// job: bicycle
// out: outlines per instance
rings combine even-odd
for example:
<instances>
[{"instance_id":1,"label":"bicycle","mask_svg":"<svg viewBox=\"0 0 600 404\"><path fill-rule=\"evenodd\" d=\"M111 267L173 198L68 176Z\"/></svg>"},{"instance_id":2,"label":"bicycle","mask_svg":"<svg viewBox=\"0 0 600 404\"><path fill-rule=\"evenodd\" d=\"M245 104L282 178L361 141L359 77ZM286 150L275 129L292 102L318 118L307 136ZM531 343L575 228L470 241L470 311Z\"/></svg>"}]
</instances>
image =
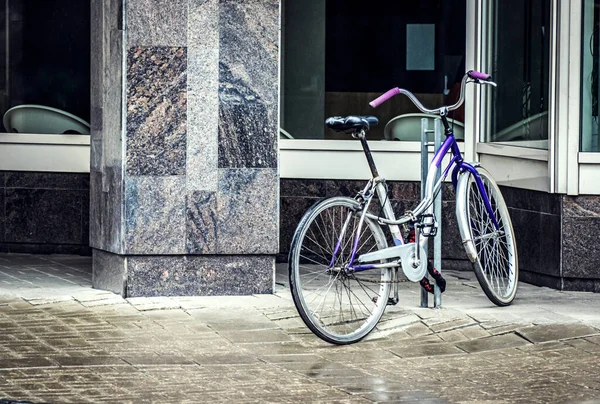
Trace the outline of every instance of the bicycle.
<instances>
[{"instance_id":1,"label":"bicycle","mask_svg":"<svg viewBox=\"0 0 600 404\"><path fill-rule=\"evenodd\" d=\"M388 195L385 179L379 176L366 139L366 132L379 121L373 116L330 117L325 124L336 131L347 133L360 140L372 175L365 187L354 198L337 196L316 203L306 212L295 231L289 256L289 280L294 303L301 317L310 330L323 340L335 344L349 344L359 341L375 328L387 305L398 303L399 267L408 281L419 282L427 277L428 261L424 248L429 238L437 234L437 221L433 214L433 201L451 170L451 179L456 192L456 215L462 241L468 258L472 264L478 281L487 297L498 306L510 305L516 294L518 282L518 260L515 238L507 206L496 183L488 172L478 163L468 163L464 161L447 118L448 112L459 108L464 101L466 83L496 85L487 74L469 70L462 79L460 96L456 104L431 110L424 107L412 93L404 89L393 88L370 103L375 108L399 93L405 95L424 113L440 116L444 128L446 139L433 157L425 185L425 195L415 208L396 219ZM448 151L452 156L436 182L436 176ZM379 201L379 210L372 207L374 198ZM385 225L390 233L386 238L383 229ZM394 297L389 297L394 284Z\"/></svg>"}]
</instances>

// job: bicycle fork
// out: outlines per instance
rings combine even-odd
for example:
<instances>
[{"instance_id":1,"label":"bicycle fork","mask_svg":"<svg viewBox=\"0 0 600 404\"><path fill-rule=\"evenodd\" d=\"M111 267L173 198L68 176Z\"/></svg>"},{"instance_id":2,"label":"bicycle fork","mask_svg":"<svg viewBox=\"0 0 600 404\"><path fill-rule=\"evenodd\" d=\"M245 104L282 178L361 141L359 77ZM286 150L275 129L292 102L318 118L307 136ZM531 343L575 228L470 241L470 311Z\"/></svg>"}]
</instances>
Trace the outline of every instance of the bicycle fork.
<instances>
[{"instance_id":1,"label":"bicycle fork","mask_svg":"<svg viewBox=\"0 0 600 404\"><path fill-rule=\"evenodd\" d=\"M490 198L483 182L476 169L481 164L477 163L470 164L464 163L459 167L463 169L462 173L458 174L458 166L453 175L453 183L455 183L456 193L456 213L459 230L468 259L472 262L476 262L478 258L475 242L472 237L471 232L468 215L469 203L468 187L470 176L473 175L478 189L482 197L486 211L490 217L497 233L501 233L499 222L491 205Z\"/></svg>"}]
</instances>

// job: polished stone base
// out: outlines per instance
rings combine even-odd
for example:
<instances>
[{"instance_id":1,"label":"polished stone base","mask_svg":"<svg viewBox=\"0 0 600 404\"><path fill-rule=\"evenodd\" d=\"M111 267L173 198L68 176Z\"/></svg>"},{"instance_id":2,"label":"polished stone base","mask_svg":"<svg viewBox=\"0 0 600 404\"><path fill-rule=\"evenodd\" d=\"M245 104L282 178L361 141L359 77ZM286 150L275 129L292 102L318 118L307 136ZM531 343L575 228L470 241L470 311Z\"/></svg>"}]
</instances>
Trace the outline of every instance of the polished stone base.
<instances>
[{"instance_id":1,"label":"polished stone base","mask_svg":"<svg viewBox=\"0 0 600 404\"><path fill-rule=\"evenodd\" d=\"M89 240L90 174L79 173L28 172L0 171L0 252L42 254L67 254L90 255Z\"/></svg>"},{"instance_id":2,"label":"polished stone base","mask_svg":"<svg viewBox=\"0 0 600 404\"><path fill-rule=\"evenodd\" d=\"M95 249L93 255L93 287L111 291L126 297L157 296L214 296L268 294L273 293L274 285L275 256L266 255L188 256L124 256Z\"/></svg>"},{"instance_id":3,"label":"polished stone base","mask_svg":"<svg viewBox=\"0 0 600 404\"><path fill-rule=\"evenodd\" d=\"M550 287L561 290L600 292L600 246L597 235L600 231L600 196L583 196L575 197L507 187L500 187L510 212L519 256L520 280L534 285ZM361 189L366 181L283 179L281 179L280 222L280 249L278 257L279 262L285 262L295 228L308 208L314 203L324 198L339 195L353 196ZM442 225L442 246L443 262L442 269L471 270L460 241L455 216L455 193L450 185L443 188L443 216L438 220ZM390 199L397 215L417 204L420 197L420 183L410 182L388 182Z\"/></svg>"}]
</instances>

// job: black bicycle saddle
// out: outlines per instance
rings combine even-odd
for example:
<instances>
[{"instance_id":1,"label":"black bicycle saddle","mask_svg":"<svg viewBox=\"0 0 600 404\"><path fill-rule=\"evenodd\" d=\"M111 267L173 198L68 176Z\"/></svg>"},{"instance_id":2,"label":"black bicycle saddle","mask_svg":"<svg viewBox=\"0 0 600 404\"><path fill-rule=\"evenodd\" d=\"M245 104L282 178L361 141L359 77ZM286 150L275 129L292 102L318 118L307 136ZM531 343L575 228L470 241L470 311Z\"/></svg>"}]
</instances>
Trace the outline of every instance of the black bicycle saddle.
<instances>
[{"instance_id":1,"label":"black bicycle saddle","mask_svg":"<svg viewBox=\"0 0 600 404\"><path fill-rule=\"evenodd\" d=\"M350 134L359 132L362 130L368 131L371 126L375 126L379 123L378 118L371 116L351 116L343 117L338 116L327 118L325 122L326 126L338 132L342 132Z\"/></svg>"}]
</instances>

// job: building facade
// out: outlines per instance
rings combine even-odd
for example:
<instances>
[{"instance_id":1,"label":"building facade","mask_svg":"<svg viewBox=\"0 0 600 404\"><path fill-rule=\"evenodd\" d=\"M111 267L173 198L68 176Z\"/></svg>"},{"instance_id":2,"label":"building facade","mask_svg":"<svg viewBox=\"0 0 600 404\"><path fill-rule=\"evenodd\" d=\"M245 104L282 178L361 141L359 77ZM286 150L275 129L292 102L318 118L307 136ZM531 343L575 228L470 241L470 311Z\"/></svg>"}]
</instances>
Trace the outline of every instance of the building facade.
<instances>
[{"instance_id":1,"label":"building facade","mask_svg":"<svg viewBox=\"0 0 600 404\"><path fill-rule=\"evenodd\" d=\"M399 86L416 92L430 108L456 98L456 83L467 68L492 73L499 86L496 90L469 87L465 107L452 117L464 140L461 146L467 160L479 160L500 183L512 215L519 252L521 280L558 289L600 291L600 251L594 230L600 226L600 150L598 144L598 6L595 0L483 0L424 1L414 5L390 1L369 5L361 1L307 0L92 0L83 8L64 0L49 0L50 9L33 11L20 0L4 2L5 61L3 113L20 105L45 105L90 122L88 134L85 129L16 128L18 119L4 120L6 133L0 134L0 168L2 172L1 250L9 252L93 254L93 286L129 296L176 295L212 295L269 293L273 291L275 263L285 261L294 228L303 212L318 198L354 192L369 175L359 144L326 131L321 123L328 115L369 114L380 116L381 125L368 135L381 174L391 180L391 198L399 210L411 207L419 198L419 142L396 124L410 124L415 111L399 96L381 110L371 110L367 102L389 88ZM87 62L67 64L65 55L55 50L41 62L27 50L40 40L40 23L67 18L87 21L90 37L80 37L67 30L44 42L38 53L69 41L66 52L90 53ZM457 241L452 188L444 187L444 268L467 268L464 252Z\"/></svg>"}]
</instances>

